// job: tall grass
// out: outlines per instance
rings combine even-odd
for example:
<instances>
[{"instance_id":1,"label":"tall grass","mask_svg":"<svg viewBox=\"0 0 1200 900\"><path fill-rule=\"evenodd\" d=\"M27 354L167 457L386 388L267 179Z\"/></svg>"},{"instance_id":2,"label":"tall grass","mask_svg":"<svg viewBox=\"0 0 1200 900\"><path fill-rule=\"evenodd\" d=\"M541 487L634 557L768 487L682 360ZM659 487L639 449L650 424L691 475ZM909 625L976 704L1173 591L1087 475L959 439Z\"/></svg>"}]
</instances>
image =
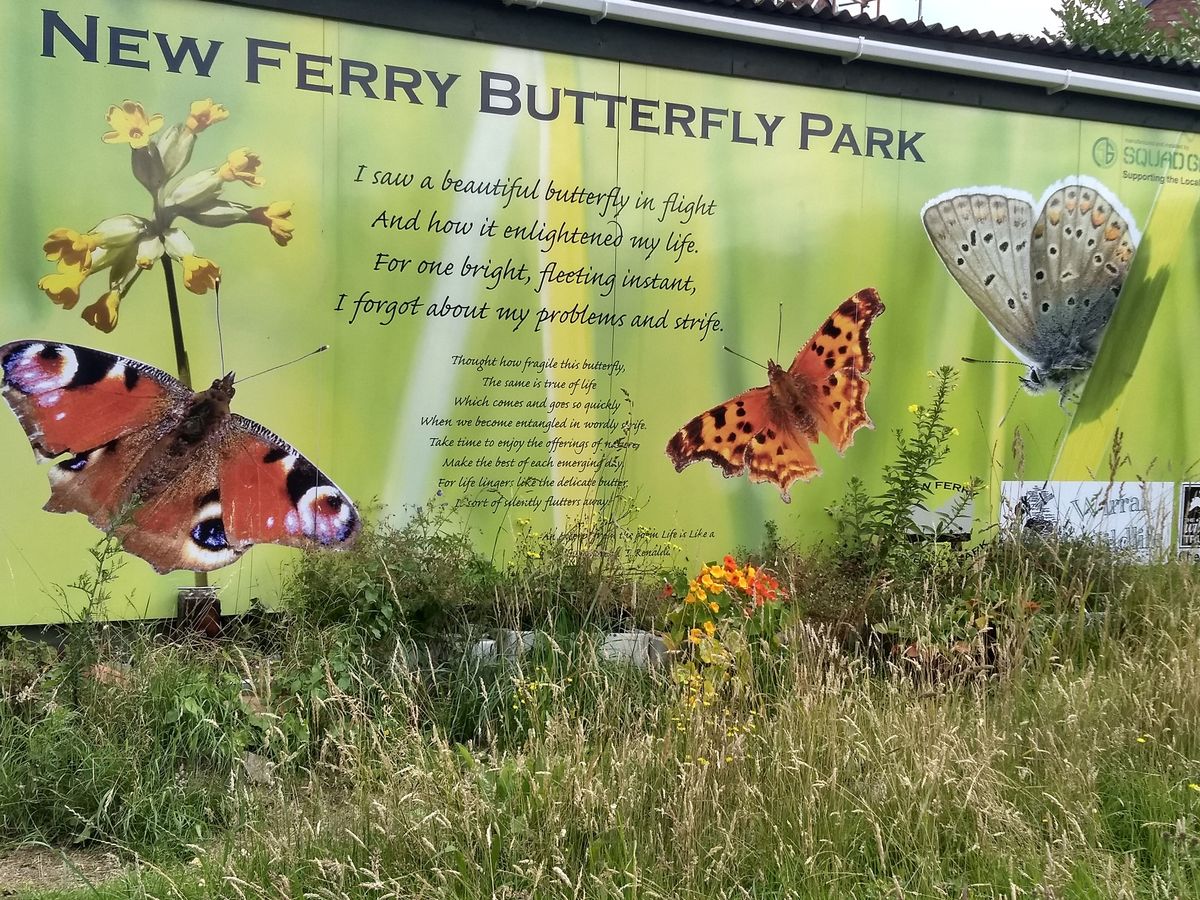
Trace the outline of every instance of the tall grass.
<instances>
[{"instance_id":1,"label":"tall grass","mask_svg":"<svg viewBox=\"0 0 1200 900\"><path fill-rule=\"evenodd\" d=\"M121 678L89 682L76 704L63 695L58 666L18 641L5 648L0 745L0 822L5 841L102 841L153 860L122 881L98 888L101 896L340 897L1183 897L1200 895L1200 607L1196 573L1185 564L1134 565L1097 547L1003 544L968 560L937 584L1040 608L997 622L989 665L945 671L891 649L873 654L847 645L831 630L802 620L789 632L786 653L768 655L736 691L690 708L664 671L644 671L599 660L595 631L547 632L526 655L488 662L448 652L441 662L401 651L384 656L353 651L354 632L290 620L278 645L256 654L247 644L181 647L144 634L123 645ZM247 751L275 765L271 784L253 783L244 772ZM909 638L935 645L934 631Z\"/></svg>"}]
</instances>

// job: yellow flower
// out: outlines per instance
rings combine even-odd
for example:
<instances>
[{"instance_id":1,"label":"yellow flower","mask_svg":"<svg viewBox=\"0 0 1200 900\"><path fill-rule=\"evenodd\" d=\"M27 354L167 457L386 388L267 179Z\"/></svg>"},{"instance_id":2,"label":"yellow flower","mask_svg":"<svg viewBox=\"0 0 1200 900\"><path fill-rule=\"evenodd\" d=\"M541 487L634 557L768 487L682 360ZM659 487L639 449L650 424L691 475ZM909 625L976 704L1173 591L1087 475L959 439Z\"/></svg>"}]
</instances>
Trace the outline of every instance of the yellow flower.
<instances>
[{"instance_id":1,"label":"yellow flower","mask_svg":"<svg viewBox=\"0 0 1200 900\"><path fill-rule=\"evenodd\" d=\"M710 637L714 635L716 629L714 623L710 620L703 622L703 627L706 634Z\"/></svg>"},{"instance_id":2,"label":"yellow flower","mask_svg":"<svg viewBox=\"0 0 1200 900\"><path fill-rule=\"evenodd\" d=\"M1147 742L1147 738L1143 736L1140 736L1136 738L1136 742L1143 744Z\"/></svg>"},{"instance_id":3,"label":"yellow flower","mask_svg":"<svg viewBox=\"0 0 1200 900\"><path fill-rule=\"evenodd\" d=\"M276 242L280 246L285 246L289 243L293 236L294 225L290 220L293 204L289 201L276 201L264 207L258 207L251 210L249 214L249 220L267 226Z\"/></svg>"},{"instance_id":4,"label":"yellow flower","mask_svg":"<svg viewBox=\"0 0 1200 900\"><path fill-rule=\"evenodd\" d=\"M958 436L960 432L956 427L951 427L949 434L952 436Z\"/></svg>"},{"instance_id":5,"label":"yellow flower","mask_svg":"<svg viewBox=\"0 0 1200 900\"><path fill-rule=\"evenodd\" d=\"M246 148L241 148L230 153L227 158L226 162L219 167L217 173L222 180L227 182L238 180L252 187L260 187L264 181L257 175L257 171L261 164L261 158L256 154L251 152Z\"/></svg>"},{"instance_id":6,"label":"yellow flower","mask_svg":"<svg viewBox=\"0 0 1200 900\"><path fill-rule=\"evenodd\" d=\"M910 414L916 414L920 409L920 404L910 404L907 409Z\"/></svg>"},{"instance_id":7,"label":"yellow flower","mask_svg":"<svg viewBox=\"0 0 1200 900\"><path fill-rule=\"evenodd\" d=\"M139 149L147 146L152 135L162 128L165 119L160 113L147 118L142 103L126 99L121 106L110 106L106 117L109 124L113 130L104 134L101 139L107 143L129 143L132 149Z\"/></svg>"},{"instance_id":8,"label":"yellow flower","mask_svg":"<svg viewBox=\"0 0 1200 900\"><path fill-rule=\"evenodd\" d=\"M527 551L527 557L531 559L535 559L536 560L541 558L541 553L534 551Z\"/></svg>"},{"instance_id":9,"label":"yellow flower","mask_svg":"<svg viewBox=\"0 0 1200 900\"><path fill-rule=\"evenodd\" d=\"M37 286L56 304L66 309L72 309L78 302L80 295L80 287L89 274L86 269L78 266L73 266L60 262L58 266L58 273L45 276L38 281Z\"/></svg>"},{"instance_id":10,"label":"yellow flower","mask_svg":"<svg viewBox=\"0 0 1200 900\"><path fill-rule=\"evenodd\" d=\"M203 294L218 285L221 277L221 272L219 266L211 260L193 255L185 255L182 260L184 272L184 283L187 289L197 294Z\"/></svg>"},{"instance_id":11,"label":"yellow flower","mask_svg":"<svg viewBox=\"0 0 1200 900\"><path fill-rule=\"evenodd\" d=\"M43 245L47 260L57 260L69 266L77 266L84 270L90 268L92 251L100 245L102 238L92 233L81 234L73 229L65 228L57 228L51 231Z\"/></svg>"},{"instance_id":12,"label":"yellow flower","mask_svg":"<svg viewBox=\"0 0 1200 900\"><path fill-rule=\"evenodd\" d=\"M229 110L221 104L215 104L210 97L206 99L195 101L191 104L185 127L194 134L198 134L212 125L229 117Z\"/></svg>"},{"instance_id":13,"label":"yellow flower","mask_svg":"<svg viewBox=\"0 0 1200 900\"><path fill-rule=\"evenodd\" d=\"M1188 788L1193 791L1200 793L1200 784L1194 783L1189 783Z\"/></svg>"},{"instance_id":14,"label":"yellow flower","mask_svg":"<svg viewBox=\"0 0 1200 900\"><path fill-rule=\"evenodd\" d=\"M719 612L720 608L719 604L715 602L710 602L709 607L712 612L715 613Z\"/></svg>"},{"instance_id":15,"label":"yellow flower","mask_svg":"<svg viewBox=\"0 0 1200 900\"><path fill-rule=\"evenodd\" d=\"M704 632L699 628L691 628L688 639L691 644L699 644L704 638Z\"/></svg>"},{"instance_id":16,"label":"yellow flower","mask_svg":"<svg viewBox=\"0 0 1200 900\"><path fill-rule=\"evenodd\" d=\"M87 322L103 332L109 333L117 326L120 295L117 290L110 290L94 303L84 309L81 315Z\"/></svg>"},{"instance_id":17,"label":"yellow flower","mask_svg":"<svg viewBox=\"0 0 1200 900\"><path fill-rule=\"evenodd\" d=\"M715 587L711 576L707 573L705 573L700 580L701 585L708 591L712 591Z\"/></svg>"},{"instance_id":18,"label":"yellow flower","mask_svg":"<svg viewBox=\"0 0 1200 900\"><path fill-rule=\"evenodd\" d=\"M706 766L709 765L709 760L703 757L698 757L696 760L697 763L702 766Z\"/></svg>"}]
</instances>

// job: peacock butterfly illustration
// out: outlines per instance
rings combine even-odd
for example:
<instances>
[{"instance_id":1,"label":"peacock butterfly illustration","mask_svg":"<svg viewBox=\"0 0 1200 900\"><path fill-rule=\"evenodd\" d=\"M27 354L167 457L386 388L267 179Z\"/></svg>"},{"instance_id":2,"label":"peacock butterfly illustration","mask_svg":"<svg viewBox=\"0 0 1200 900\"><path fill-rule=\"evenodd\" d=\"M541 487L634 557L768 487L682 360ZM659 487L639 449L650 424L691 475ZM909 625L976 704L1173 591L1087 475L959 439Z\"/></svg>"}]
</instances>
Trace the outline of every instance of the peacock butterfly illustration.
<instances>
[{"instance_id":1,"label":"peacock butterfly illustration","mask_svg":"<svg viewBox=\"0 0 1200 900\"><path fill-rule=\"evenodd\" d=\"M790 485L798 479L808 481L821 473L811 448L823 432L841 454L853 441L854 434L860 427L873 427L865 406L869 385L865 378L873 362L868 335L873 320L885 310L875 288L865 288L841 303L799 351L787 370L773 361L767 362L769 385L750 389L690 420L670 439L665 450L677 471L706 458L728 478L748 472L751 482L774 482L785 502L790 502Z\"/></svg>"},{"instance_id":2,"label":"peacock butterfly illustration","mask_svg":"<svg viewBox=\"0 0 1200 900\"><path fill-rule=\"evenodd\" d=\"M205 391L194 392L169 374L144 363L85 347L44 340L22 340L0 345L0 389L26 433L39 462L61 458L48 470L52 493L44 508L53 512L81 512L100 530L113 530L126 550L144 559L159 573L178 569L209 571L231 564L255 543L274 543L309 549L349 547L361 529L361 519L348 496L296 449L262 426L230 411L235 376L226 374Z\"/></svg>"}]
</instances>

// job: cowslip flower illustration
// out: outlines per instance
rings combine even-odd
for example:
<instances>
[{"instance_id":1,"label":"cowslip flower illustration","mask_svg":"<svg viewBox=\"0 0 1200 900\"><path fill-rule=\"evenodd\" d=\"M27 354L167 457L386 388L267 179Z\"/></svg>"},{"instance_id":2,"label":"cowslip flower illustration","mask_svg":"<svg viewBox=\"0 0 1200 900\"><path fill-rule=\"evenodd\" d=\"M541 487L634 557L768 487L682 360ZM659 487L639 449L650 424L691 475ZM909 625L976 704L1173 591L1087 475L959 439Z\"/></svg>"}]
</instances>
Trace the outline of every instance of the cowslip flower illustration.
<instances>
[{"instance_id":1,"label":"cowslip flower illustration","mask_svg":"<svg viewBox=\"0 0 1200 900\"><path fill-rule=\"evenodd\" d=\"M181 379L189 381L177 305L173 263L181 264L184 287L199 296L219 287L222 271L215 261L197 253L190 236L179 225L181 220L208 227L222 227L246 223L263 226L279 246L286 246L293 236L292 202L276 201L255 207L225 198L224 190L237 183L254 190L263 186L262 158L246 146L231 151L221 163L190 174L181 174L192 158L198 135L229 117L229 109L210 98L193 102L184 121L167 125L162 114L148 115L141 103L130 99L109 108L106 117L110 129L100 137L105 144L128 144L133 175L152 197L152 213L145 217L130 213L105 218L83 233L65 226L52 230L42 246L47 260L56 264L56 271L39 279L38 286L52 302L68 310L77 306L88 278L107 272L107 285L98 298L81 310L82 319L108 334L118 325L121 303L141 274L162 260Z\"/></svg>"}]
</instances>

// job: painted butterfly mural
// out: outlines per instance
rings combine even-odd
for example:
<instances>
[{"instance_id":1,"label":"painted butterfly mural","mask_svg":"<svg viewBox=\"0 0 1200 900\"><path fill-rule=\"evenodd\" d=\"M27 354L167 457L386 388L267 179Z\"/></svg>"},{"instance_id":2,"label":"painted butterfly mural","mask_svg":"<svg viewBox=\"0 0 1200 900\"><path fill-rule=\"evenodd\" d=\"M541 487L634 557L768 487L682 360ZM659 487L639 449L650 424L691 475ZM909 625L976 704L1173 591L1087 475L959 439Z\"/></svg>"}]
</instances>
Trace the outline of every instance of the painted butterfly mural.
<instances>
[{"instance_id":1,"label":"painted butterfly mural","mask_svg":"<svg viewBox=\"0 0 1200 900\"><path fill-rule=\"evenodd\" d=\"M1035 216L1032 195L999 187L957 189L931 199L922 209L922 220L933 246L954 278L1000 337L1030 370L1019 381L1033 395L1057 388L1062 403L1076 394L1095 359L1104 331L1113 313L1140 236L1133 217L1098 181L1077 175L1049 186Z\"/></svg>"},{"instance_id":2,"label":"painted butterfly mural","mask_svg":"<svg viewBox=\"0 0 1200 900\"><path fill-rule=\"evenodd\" d=\"M852 444L855 431L873 425L864 406L870 385L865 378L873 362L868 334L872 323L885 309L875 288L865 288L841 303L797 354L788 370L768 360L768 385L753 388L695 417L678 431L667 444L666 452L678 471L705 458L730 478L749 472L750 481L777 484L784 502L790 502L790 487L797 479L808 481L821 473L811 447L823 433L841 454Z\"/></svg>"},{"instance_id":3,"label":"painted butterfly mural","mask_svg":"<svg viewBox=\"0 0 1200 900\"><path fill-rule=\"evenodd\" d=\"M232 372L215 381L207 391L195 392L168 374L146 364L93 349L44 340L22 340L0 346L0 389L25 431L39 462L71 454L50 468L51 495L44 509L54 512L82 512L96 528L115 530L125 550L146 560L158 573L181 569L208 571L231 564L255 543L275 543L304 548L346 548L362 528L360 518L349 498L303 455L263 426L230 412L234 378Z\"/></svg>"}]
</instances>

